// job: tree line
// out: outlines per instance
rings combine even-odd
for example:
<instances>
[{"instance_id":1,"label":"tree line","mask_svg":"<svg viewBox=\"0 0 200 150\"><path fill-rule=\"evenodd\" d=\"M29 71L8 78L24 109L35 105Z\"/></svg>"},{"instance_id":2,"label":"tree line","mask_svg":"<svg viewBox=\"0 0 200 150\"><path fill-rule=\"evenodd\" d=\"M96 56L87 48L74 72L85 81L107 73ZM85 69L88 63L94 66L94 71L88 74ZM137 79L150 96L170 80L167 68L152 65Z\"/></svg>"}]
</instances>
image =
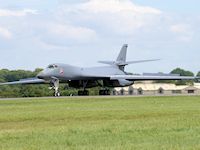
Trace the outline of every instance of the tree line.
<instances>
[{"instance_id":1,"label":"tree line","mask_svg":"<svg viewBox=\"0 0 200 150\"><path fill-rule=\"evenodd\" d=\"M8 85L0 86L0 97L34 97L51 96L53 95L53 91L48 89L49 85L50 84L38 84L36 85ZM37 68L33 71L21 70L15 70L1 69L0 72L0 82L8 82L15 81L26 78L31 78L36 76L42 70L41 68ZM68 96L72 94L73 95L77 95L78 89L68 88L68 85L66 84L60 84L60 92L61 92L63 96ZM185 70L180 68L177 68L173 70L169 73L175 74L179 74L182 76L194 76L194 73L190 71ZM158 81L161 83L174 83L178 85L193 84L194 81ZM96 88L89 89L91 95L98 95L98 90L99 92L100 87L96 87ZM198 72L197 76L200 76L200 72Z\"/></svg>"}]
</instances>

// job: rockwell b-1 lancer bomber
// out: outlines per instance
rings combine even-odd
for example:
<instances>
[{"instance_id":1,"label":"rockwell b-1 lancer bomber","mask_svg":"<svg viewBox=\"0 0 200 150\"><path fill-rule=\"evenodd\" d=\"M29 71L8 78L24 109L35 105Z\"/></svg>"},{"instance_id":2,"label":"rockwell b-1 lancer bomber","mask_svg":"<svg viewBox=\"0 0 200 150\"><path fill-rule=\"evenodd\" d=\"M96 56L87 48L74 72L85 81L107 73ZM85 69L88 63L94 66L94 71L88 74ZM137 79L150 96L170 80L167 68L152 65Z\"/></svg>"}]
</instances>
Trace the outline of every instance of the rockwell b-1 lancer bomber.
<instances>
[{"instance_id":1,"label":"rockwell b-1 lancer bomber","mask_svg":"<svg viewBox=\"0 0 200 150\"><path fill-rule=\"evenodd\" d=\"M164 75L156 74L131 75L124 71L126 65L153 61L157 61L157 59L146 60L132 61L126 61L127 48L128 46L126 43L121 49L116 61L98 61L101 63L109 65L107 66L97 67L83 68L70 65L57 63L51 64L45 69L38 74L35 78L24 79L17 81L12 82L0 83L0 85L24 84L49 83L51 87L54 91L55 96L60 96L59 89L59 83L61 82L68 83L69 87L80 88L84 89L78 92L78 95L89 95L87 88L99 86L106 88L107 87L122 87L132 85L135 81L154 80L193 80L196 78L191 76L190 77L186 76L172 75L168 74ZM99 91L99 95L109 95L110 93L108 89L104 89Z\"/></svg>"}]
</instances>

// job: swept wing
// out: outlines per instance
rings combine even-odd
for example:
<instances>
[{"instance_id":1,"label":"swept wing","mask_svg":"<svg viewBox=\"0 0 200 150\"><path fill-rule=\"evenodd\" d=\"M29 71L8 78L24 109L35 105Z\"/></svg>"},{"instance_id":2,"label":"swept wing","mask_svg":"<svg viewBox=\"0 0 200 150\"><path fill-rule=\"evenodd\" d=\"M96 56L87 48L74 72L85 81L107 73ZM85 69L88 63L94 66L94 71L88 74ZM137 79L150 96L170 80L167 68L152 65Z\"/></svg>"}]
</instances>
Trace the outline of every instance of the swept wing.
<instances>
[{"instance_id":1,"label":"swept wing","mask_svg":"<svg viewBox=\"0 0 200 150\"><path fill-rule=\"evenodd\" d=\"M175 76L171 75L171 76L169 75L165 76L161 76L145 75L111 75L110 78L112 80L124 79L132 81L136 81L151 80L195 80L196 78L197 77L187 76Z\"/></svg>"},{"instance_id":2,"label":"swept wing","mask_svg":"<svg viewBox=\"0 0 200 150\"><path fill-rule=\"evenodd\" d=\"M22 79L18 81L10 82L0 83L0 85L7 85L20 84L32 84L41 83L45 83L45 80L36 78L28 78L26 79Z\"/></svg>"}]
</instances>

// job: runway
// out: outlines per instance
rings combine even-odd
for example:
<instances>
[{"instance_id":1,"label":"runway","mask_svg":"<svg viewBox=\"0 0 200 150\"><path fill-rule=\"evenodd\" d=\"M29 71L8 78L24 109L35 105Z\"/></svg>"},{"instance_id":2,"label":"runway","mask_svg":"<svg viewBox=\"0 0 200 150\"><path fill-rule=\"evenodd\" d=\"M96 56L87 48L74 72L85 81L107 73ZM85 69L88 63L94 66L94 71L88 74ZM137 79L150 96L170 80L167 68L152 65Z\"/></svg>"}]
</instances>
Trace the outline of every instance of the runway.
<instances>
[{"instance_id":1,"label":"runway","mask_svg":"<svg viewBox=\"0 0 200 150\"><path fill-rule=\"evenodd\" d=\"M0 98L0 100L26 100L41 99L77 99L81 98L82 99L86 99L91 98L89 99L94 98L109 98L122 97L120 98L127 97L144 97L144 94L143 96L141 95L119 95L115 96L111 95L110 96L106 95L107 96L67 96L53 97L55 96L47 97L26 97L10 98Z\"/></svg>"},{"instance_id":2,"label":"runway","mask_svg":"<svg viewBox=\"0 0 200 150\"><path fill-rule=\"evenodd\" d=\"M53 97L55 96L47 97L25 97L9 98L0 98L0 100L30 100L45 99L81 99L79 98L83 99L87 99L90 98L88 99L97 98L127 98L131 97L129 98L134 97L169 97L184 96L200 96L200 95L194 94L176 94L170 95L162 94L164 95L157 94L159 95L114 95L98 96L67 96Z\"/></svg>"}]
</instances>

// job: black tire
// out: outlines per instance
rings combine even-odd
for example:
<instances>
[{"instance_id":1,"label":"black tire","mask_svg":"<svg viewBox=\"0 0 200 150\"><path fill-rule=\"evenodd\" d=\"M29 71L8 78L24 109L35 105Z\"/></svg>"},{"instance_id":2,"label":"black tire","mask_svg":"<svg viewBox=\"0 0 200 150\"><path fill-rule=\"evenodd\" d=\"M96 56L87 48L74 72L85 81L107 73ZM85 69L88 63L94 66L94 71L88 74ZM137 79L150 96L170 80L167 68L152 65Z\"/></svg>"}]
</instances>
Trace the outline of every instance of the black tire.
<instances>
[{"instance_id":1,"label":"black tire","mask_svg":"<svg viewBox=\"0 0 200 150\"><path fill-rule=\"evenodd\" d=\"M110 95L110 90L100 90L99 93L99 95Z\"/></svg>"},{"instance_id":2,"label":"black tire","mask_svg":"<svg viewBox=\"0 0 200 150\"><path fill-rule=\"evenodd\" d=\"M110 90L105 90L105 95L110 95Z\"/></svg>"},{"instance_id":3,"label":"black tire","mask_svg":"<svg viewBox=\"0 0 200 150\"><path fill-rule=\"evenodd\" d=\"M99 95L104 95L104 90L99 90Z\"/></svg>"},{"instance_id":4,"label":"black tire","mask_svg":"<svg viewBox=\"0 0 200 150\"><path fill-rule=\"evenodd\" d=\"M84 96L88 96L89 95L89 91L88 90L84 90L83 93Z\"/></svg>"},{"instance_id":5,"label":"black tire","mask_svg":"<svg viewBox=\"0 0 200 150\"><path fill-rule=\"evenodd\" d=\"M83 91L78 91L78 96L82 96L83 95Z\"/></svg>"},{"instance_id":6,"label":"black tire","mask_svg":"<svg viewBox=\"0 0 200 150\"><path fill-rule=\"evenodd\" d=\"M89 95L89 91L87 90L83 90L85 91L78 91L78 96L88 96Z\"/></svg>"}]
</instances>

